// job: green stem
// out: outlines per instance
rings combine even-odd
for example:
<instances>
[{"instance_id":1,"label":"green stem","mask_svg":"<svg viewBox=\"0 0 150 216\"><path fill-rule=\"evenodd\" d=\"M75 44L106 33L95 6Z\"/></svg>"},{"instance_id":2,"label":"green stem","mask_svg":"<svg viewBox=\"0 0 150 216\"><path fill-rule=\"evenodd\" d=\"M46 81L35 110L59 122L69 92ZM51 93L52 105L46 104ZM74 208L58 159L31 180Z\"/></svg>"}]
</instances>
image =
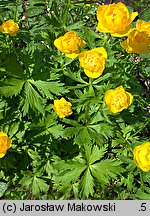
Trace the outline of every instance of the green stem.
<instances>
[{"instance_id":1,"label":"green stem","mask_svg":"<svg viewBox=\"0 0 150 216\"><path fill-rule=\"evenodd\" d=\"M10 35L6 34L6 44L8 48L8 53L10 54L11 53L12 41Z\"/></svg>"},{"instance_id":2,"label":"green stem","mask_svg":"<svg viewBox=\"0 0 150 216\"><path fill-rule=\"evenodd\" d=\"M105 44L108 45L109 43L109 39L110 41L111 35L108 33L104 33L104 35L103 39Z\"/></svg>"},{"instance_id":3,"label":"green stem","mask_svg":"<svg viewBox=\"0 0 150 216\"><path fill-rule=\"evenodd\" d=\"M94 92L93 85L93 80L91 77L89 80L89 95L91 96L95 94ZM87 124L88 120L89 108L91 107L89 106L90 102L88 102L87 105L85 112L84 120L84 124Z\"/></svg>"},{"instance_id":4,"label":"green stem","mask_svg":"<svg viewBox=\"0 0 150 216\"><path fill-rule=\"evenodd\" d=\"M86 107L84 119L84 124L87 124L88 120L89 107L89 101Z\"/></svg>"},{"instance_id":5,"label":"green stem","mask_svg":"<svg viewBox=\"0 0 150 216\"><path fill-rule=\"evenodd\" d=\"M140 169L140 174L141 186L142 190L144 188L144 184L143 175L142 171Z\"/></svg>"},{"instance_id":6,"label":"green stem","mask_svg":"<svg viewBox=\"0 0 150 216\"><path fill-rule=\"evenodd\" d=\"M90 78L89 81L89 85L92 86L93 84L93 78Z\"/></svg>"}]
</instances>

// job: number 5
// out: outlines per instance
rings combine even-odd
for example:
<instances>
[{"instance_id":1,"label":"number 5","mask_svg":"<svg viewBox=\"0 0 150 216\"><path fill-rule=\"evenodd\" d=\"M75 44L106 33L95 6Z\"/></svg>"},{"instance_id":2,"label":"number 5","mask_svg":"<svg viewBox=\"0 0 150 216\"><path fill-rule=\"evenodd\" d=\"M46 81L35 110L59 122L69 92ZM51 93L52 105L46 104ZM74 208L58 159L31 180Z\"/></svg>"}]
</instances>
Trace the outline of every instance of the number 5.
<instances>
[{"instance_id":1,"label":"number 5","mask_svg":"<svg viewBox=\"0 0 150 216\"><path fill-rule=\"evenodd\" d=\"M146 203L142 203L141 206L141 211L146 211Z\"/></svg>"}]
</instances>

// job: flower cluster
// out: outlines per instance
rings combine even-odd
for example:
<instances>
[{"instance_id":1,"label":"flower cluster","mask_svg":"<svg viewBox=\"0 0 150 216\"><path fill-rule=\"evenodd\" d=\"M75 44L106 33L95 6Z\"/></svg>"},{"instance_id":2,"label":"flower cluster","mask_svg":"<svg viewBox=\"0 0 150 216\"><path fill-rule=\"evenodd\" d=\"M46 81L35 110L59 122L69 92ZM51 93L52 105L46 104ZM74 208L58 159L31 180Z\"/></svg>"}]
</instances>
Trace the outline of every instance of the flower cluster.
<instances>
[{"instance_id":1,"label":"flower cluster","mask_svg":"<svg viewBox=\"0 0 150 216\"><path fill-rule=\"evenodd\" d=\"M0 132L0 158L4 157L7 151L11 146L12 141L10 140L12 139L9 139L6 133L2 132Z\"/></svg>"},{"instance_id":2,"label":"flower cluster","mask_svg":"<svg viewBox=\"0 0 150 216\"><path fill-rule=\"evenodd\" d=\"M108 33L114 37L127 37L124 41L120 42L120 46L124 49L129 53L149 53L150 37L150 22L146 22L142 20L138 20L135 28L132 27L132 23L134 19L138 16L138 12L130 12L126 6L121 2L105 5L99 5L97 11L97 19L98 21L96 29L101 33ZM54 44L57 49L63 53L68 57L72 59L78 58L81 68L83 68L84 72L88 77L93 79L97 78L101 76L105 69L106 62L108 57L107 49L103 47L96 47L90 50L86 50L80 51L86 46L86 42L73 30L72 30L57 38L54 40ZM113 113L117 113L122 111L130 106L133 100L133 95L125 90L122 85L112 89L106 91L104 95L104 100L107 105L110 112ZM135 147L133 151L134 156L134 160L137 166L145 172L150 171L150 142L147 142ZM53 110L56 112L60 119L68 116L72 114L73 112L71 108L72 104L64 98L54 100ZM10 19L0 25L0 32L7 34L11 36L16 36L19 29L19 25ZM0 132L0 158L4 157L8 149L11 147L12 141L5 132Z\"/></svg>"},{"instance_id":3,"label":"flower cluster","mask_svg":"<svg viewBox=\"0 0 150 216\"><path fill-rule=\"evenodd\" d=\"M80 65L80 66L84 68L84 71L87 76L91 78L95 78L99 77L102 73L105 67L105 62L107 58L107 54L106 50L102 47L96 48L91 50L79 52L81 51L78 49L82 47L87 43L79 37L74 31L70 31L65 34L65 35L60 37L57 39L55 39L54 44L61 52L65 53L67 57L74 58L79 57Z\"/></svg>"},{"instance_id":4,"label":"flower cluster","mask_svg":"<svg viewBox=\"0 0 150 216\"><path fill-rule=\"evenodd\" d=\"M146 22L139 20L136 24L136 28L132 28L131 24L134 19L138 16L138 12L129 12L128 8L121 2L116 3L108 5L99 5L97 11L97 16L98 24L96 28L99 32L106 33L110 33L114 37L122 37L127 36L127 39L120 43L121 47L125 49L129 53L149 53L150 37L150 22ZM105 63L107 59L107 52L104 47L99 47L84 51L80 52L80 48L84 47L87 43L77 35L75 31L70 31L64 35L54 41L54 45L62 52L66 54L67 57L74 58L78 57L80 64L84 71L86 75L90 78L97 78L102 75L105 68ZM104 100L107 105L110 112L115 113L121 112L123 110L128 108L131 104L133 100L133 95L125 90L122 85L107 91L104 96ZM148 142L134 148L134 160L137 166L139 167L144 171L150 171L150 142ZM54 100L54 104L53 108L56 112L60 118L62 118L71 114L72 114L71 106L72 104L68 102L63 98L59 100Z\"/></svg>"},{"instance_id":5,"label":"flower cluster","mask_svg":"<svg viewBox=\"0 0 150 216\"><path fill-rule=\"evenodd\" d=\"M98 24L96 29L101 32L109 33L113 36L115 37L119 37L128 36L128 38L124 41L119 44L128 52L131 53L138 53L136 54L143 53L149 53L150 37L150 22L145 22L141 20L136 23L136 28L132 28L131 23L135 18L139 14L136 12L129 12L127 8L123 3L119 2L116 5L115 3L108 5L101 5L98 7L97 14Z\"/></svg>"}]
</instances>

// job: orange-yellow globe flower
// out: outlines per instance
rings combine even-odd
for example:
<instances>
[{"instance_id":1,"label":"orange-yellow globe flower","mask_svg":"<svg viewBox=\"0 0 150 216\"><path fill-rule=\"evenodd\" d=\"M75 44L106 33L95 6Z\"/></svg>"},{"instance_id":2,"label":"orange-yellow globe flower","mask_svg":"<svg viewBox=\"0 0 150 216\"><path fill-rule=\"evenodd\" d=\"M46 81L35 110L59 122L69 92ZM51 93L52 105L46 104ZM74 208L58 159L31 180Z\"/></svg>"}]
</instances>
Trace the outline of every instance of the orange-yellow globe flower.
<instances>
[{"instance_id":1,"label":"orange-yellow globe flower","mask_svg":"<svg viewBox=\"0 0 150 216\"><path fill-rule=\"evenodd\" d=\"M129 33L128 38L124 41L119 44L128 52L131 53L138 53L136 54L144 53L148 53L150 52L149 48L150 44L150 22L145 22L141 20L139 20L136 24L136 28L135 28Z\"/></svg>"},{"instance_id":2,"label":"orange-yellow globe flower","mask_svg":"<svg viewBox=\"0 0 150 216\"><path fill-rule=\"evenodd\" d=\"M54 100L54 103L53 108L57 114L60 118L63 118L72 114L73 113L71 108L72 104L71 103L67 101L62 97L60 100Z\"/></svg>"},{"instance_id":3,"label":"orange-yellow globe flower","mask_svg":"<svg viewBox=\"0 0 150 216\"><path fill-rule=\"evenodd\" d=\"M124 86L119 86L119 87L107 91L104 96L104 100L106 103L110 112L115 113L120 112L124 109L127 109L131 104L133 100L133 96L130 93L125 91L123 87Z\"/></svg>"},{"instance_id":4,"label":"orange-yellow globe flower","mask_svg":"<svg viewBox=\"0 0 150 216\"><path fill-rule=\"evenodd\" d=\"M146 22L142 20L139 20L136 24L136 29L141 32L143 32L143 31L147 33L150 38L150 22Z\"/></svg>"},{"instance_id":5,"label":"orange-yellow globe flower","mask_svg":"<svg viewBox=\"0 0 150 216\"><path fill-rule=\"evenodd\" d=\"M14 21L10 19L11 20L8 20L1 25L0 27L0 31L3 33L10 34L12 36L16 36L17 32L18 32L19 28L18 24L14 22Z\"/></svg>"},{"instance_id":6,"label":"orange-yellow globe flower","mask_svg":"<svg viewBox=\"0 0 150 216\"><path fill-rule=\"evenodd\" d=\"M64 53L65 53L66 56L70 58L76 58L78 55L80 51L79 48L81 48L87 43L79 37L76 33L76 32L72 30L66 33L66 34L62 36L57 39L54 40L54 44L57 48L59 50Z\"/></svg>"},{"instance_id":7,"label":"orange-yellow globe flower","mask_svg":"<svg viewBox=\"0 0 150 216\"><path fill-rule=\"evenodd\" d=\"M134 160L137 166L140 168L145 172L146 172L150 170L150 142L145 142L147 143L144 143L140 145L135 147L133 151L134 156Z\"/></svg>"},{"instance_id":8,"label":"orange-yellow globe flower","mask_svg":"<svg viewBox=\"0 0 150 216\"><path fill-rule=\"evenodd\" d=\"M111 33L112 36L118 37L122 37L128 35L128 34L132 28L130 24L135 18L138 14L138 12L129 12L128 8L121 2L117 2L119 3L115 3L108 5L99 5L97 12L97 14L98 24L96 28L98 31L107 33Z\"/></svg>"},{"instance_id":9,"label":"orange-yellow globe flower","mask_svg":"<svg viewBox=\"0 0 150 216\"><path fill-rule=\"evenodd\" d=\"M11 146L12 141L10 140L12 139L9 139L6 133L2 132L0 132L0 158L4 157L7 151Z\"/></svg>"},{"instance_id":10,"label":"orange-yellow globe flower","mask_svg":"<svg viewBox=\"0 0 150 216\"><path fill-rule=\"evenodd\" d=\"M144 53L148 53L150 52L149 48L150 44L150 37L148 37L148 35L146 31L140 31L136 29L133 29L129 34L127 39L119 44L129 53L138 53L136 54Z\"/></svg>"},{"instance_id":11,"label":"orange-yellow globe flower","mask_svg":"<svg viewBox=\"0 0 150 216\"><path fill-rule=\"evenodd\" d=\"M80 65L80 66L84 68L84 71L87 76L91 78L97 78L102 74L104 69L105 69L105 62L107 58L107 54L106 50L102 47L98 47L100 48L95 48L91 50L81 52L78 57L79 57Z\"/></svg>"}]
</instances>

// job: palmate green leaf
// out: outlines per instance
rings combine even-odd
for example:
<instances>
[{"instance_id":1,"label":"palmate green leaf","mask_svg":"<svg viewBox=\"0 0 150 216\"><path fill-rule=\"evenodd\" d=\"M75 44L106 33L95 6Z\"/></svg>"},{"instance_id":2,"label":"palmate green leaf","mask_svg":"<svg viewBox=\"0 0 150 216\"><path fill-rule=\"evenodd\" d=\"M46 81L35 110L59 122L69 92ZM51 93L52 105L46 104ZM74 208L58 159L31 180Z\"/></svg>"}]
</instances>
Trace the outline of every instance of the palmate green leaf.
<instances>
[{"instance_id":1,"label":"palmate green leaf","mask_svg":"<svg viewBox=\"0 0 150 216\"><path fill-rule=\"evenodd\" d=\"M2 83L0 83L0 94L5 96L6 97L12 97L13 95L16 96L20 93L22 89L25 82L25 80L19 79L11 78L6 80Z\"/></svg>"},{"instance_id":2,"label":"palmate green leaf","mask_svg":"<svg viewBox=\"0 0 150 216\"><path fill-rule=\"evenodd\" d=\"M67 200L68 198L69 196L70 198L70 193L73 188L73 185L69 184L71 185L69 185L65 188L66 187L62 187L60 188L61 196L60 198L59 196L59 200ZM58 189L58 188L57 187L57 189Z\"/></svg>"},{"instance_id":3,"label":"palmate green leaf","mask_svg":"<svg viewBox=\"0 0 150 216\"><path fill-rule=\"evenodd\" d=\"M20 184L24 187L26 187L30 189L30 191L34 194L32 195L37 195L41 192L47 192L48 188L48 186L45 181L46 180L44 180L38 176L34 176L36 175L30 171L27 171L22 174L24 175L23 178L19 181L19 185Z\"/></svg>"},{"instance_id":4,"label":"palmate green leaf","mask_svg":"<svg viewBox=\"0 0 150 216\"><path fill-rule=\"evenodd\" d=\"M68 91L66 87L64 87L64 84L60 83L57 81L48 81L50 82L40 80L36 81L32 80L30 80L30 84L31 82L39 91L39 93L40 91L42 95L47 97L51 99L53 99L53 94L57 95L61 95L67 93Z\"/></svg>"},{"instance_id":5,"label":"palmate green leaf","mask_svg":"<svg viewBox=\"0 0 150 216\"><path fill-rule=\"evenodd\" d=\"M57 139L57 138L62 137L64 136L63 127L62 125L58 124L53 126L52 126L47 129L48 132L53 135L53 137Z\"/></svg>"},{"instance_id":6,"label":"palmate green leaf","mask_svg":"<svg viewBox=\"0 0 150 216\"><path fill-rule=\"evenodd\" d=\"M98 132L92 129L93 128L88 128L88 131L90 135L92 142L95 143L100 146L103 145L103 144L106 140L105 139L101 134L97 133Z\"/></svg>"},{"instance_id":7,"label":"palmate green leaf","mask_svg":"<svg viewBox=\"0 0 150 216\"><path fill-rule=\"evenodd\" d=\"M87 161L89 165L90 165L99 160L104 156L107 150L107 145L100 147L100 148L96 145L93 146L93 148L89 145L84 145L86 156Z\"/></svg>"},{"instance_id":8,"label":"palmate green leaf","mask_svg":"<svg viewBox=\"0 0 150 216\"><path fill-rule=\"evenodd\" d=\"M53 164L54 168L59 171L63 173L65 171L69 170L73 170L81 165L81 167L82 167L86 168L85 164L86 162L83 158L81 154L79 154L79 155L75 157L71 160L66 160L68 161L62 160L57 156L54 156L53 158L55 162Z\"/></svg>"},{"instance_id":9,"label":"palmate green leaf","mask_svg":"<svg viewBox=\"0 0 150 216\"><path fill-rule=\"evenodd\" d=\"M135 195L136 199L146 200L150 200L150 190L149 192L145 192L140 189L139 189Z\"/></svg>"},{"instance_id":10,"label":"palmate green leaf","mask_svg":"<svg viewBox=\"0 0 150 216\"><path fill-rule=\"evenodd\" d=\"M107 139L111 137L113 137L114 133L114 127L110 125L107 123L98 123L100 124L93 125L89 125L89 127L90 127L96 131L98 133L102 135Z\"/></svg>"},{"instance_id":11,"label":"palmate green leaf","mask_svg":"<svg viewBox=\"0 0 150 216\"><path fill-rule=\"evenodd\" d=\"M91 172L95 178L97 178L101 183L106 184L110 181L111 178L116 179L118 175L122 175L120 174L125 171L121 166L121 163L122 162L109 159L105 159L107 160L103 160L97 163L93 164L90 166L91 170Z\"/></svg>"},{"instance_id":12,"label":"palmate green leaf","mask_svg":"<svg viewBox=\"0 0 150 216\"><path fill-rule=\"evenodd\" d=\"M28 112L29 110L29 106L34 112L38 111L43 114L44 114L44 100L32 86L28 81L27 83L26 81L24 90L25 92L25 98L22 99L21 104L24 117Z\"/></svg>"},{"instance_id":13,"label":"palmate green leaf","mask_svg":"<svg viewBox=\"0 0 150 216\"><path fill-rule=\"evenodd\" d=\"M15 135L19 130L20 122L14 121L16 122L11 122L11 124L9 128L9 136L11 137Z\"/></svg>"},{"instance_id":14,"label":"palmate green leaf","mask_svg":"<svg viewBox=\"0 0 150 216\"><path fill-rule=\"evenodd\" d=\"M51 113L49 114L48 114L44 116L43 116L42 120L37 122L33 122L30 126L30 133L28 137L34 137L34 138L42 136L51 134L54 138L64 137L64 130L62 125L60 124L56 124L56 120L54 114L55 113Z\"/></svg>"},{"instance_id":15,"label":"palmate green leaf","mask_svg":"<svg viewBox=\"0 0 150 216\"><path fill-rule=\"evenodd\" d=\"M43 179L35 177L33 177L33 181L31 185L30 186L31 192L32 190L33 195L37 195L41 193L39 192L47 192L49 187Z\"/></svg>"},{"instance_id":16,"label":"palmate green leaf","mask_svg":"<svg viewBox=\"0 0 150 216\"><path fill-rule=\"evenodd\" d=\"M78 134L80 129L77 127L68 127L64 129L64 135L68 138L72 138Z\"/></svg>"},{"instance_id":17,"label":"palmate green leaf","mask_svg":"<svg viewBox=\"0 0 150 216\"><path fill-rule=\"evenodd\" d=\"M81 125L75 120L73 120L65 118L61 120L65 123L76 127L77 125L77 127Z\"/></svg>"},{"instance_id":18,"label":"palmate green leaf","mask_svg":"<svg viewBox=\"0 0 150 216\"><path fill-rule=\"evenodd\" d=\"M78 124L77 126L76 124L76 122L74 122L74 126L75 124L76 126L73 127L68 127L64 129L64 134L66 137L70 137L74 138L75 143L79 145L80 146L85 144L87 145L91 143L95 143L96 141L96 144L101 145L104 141L104 140L108 138L112 133L113 132L109 131L108 132L103 129L103 131L100 131L99 129L100 125L92 125L92 128L91 125L85 126ZM95 127L98 127L97 131L96 129L95 131ZM107 134L111 134L106 136L106 132Z\"/></svg>"},{"instance_id":19,"label":"palmate green leaf","mask_svg":"<svg viewBox=\"0 0 150 216\"><path fill-rule=\"evenodd\" d=\"M86 169L87 166L79 161L77 160L81 160L82 162L82 158L79 158L82 156L78 156L72 160L68 161L64 162L66 161L61 160L57 162L57 160L53 165L55 170L58 170L58 172L56 176L56 178L54 178L54 181L58 183L58 184L63 186L64 187L65 187L71 183L75 183L80 176L82 172Z\"/></svg>"},{"instance_id":20,"label":"palmate green leaf","mask_svg":"<svg viewBox=\"0 0 150 216\"><path fill-rule=\"evenodd\" d=\"M68 190L66 189L71 185L75 184L78 182L79 187L78 188L79 197L86 198L88 198L89 195L93 195L94 191L93 187L94 187L95 183L94 183L96 178L100 183L104 185L108 183L111 179L115 179L124 171L125 171L121 166L121 162L119 161L112 160L108 159L104 160L101 160L106 152L107 148L107 146L100 148L97 146L87 146L85 144L83 149L82 147L82 153L76 157L70 160L66 161L57 158L57 157L53 160L55 160L54 165L54 179L53 177L55 187L59 190L63 191L65 193L64 189ZM100 160L102 161L98 162L96 162Z\"/></svg>"},{"instance_id":21,"label":"palmate green leaf","mask_svg":"<svg viewBox=\"0 0 150 216\"><path fill-rule=\"evenodd\" d=\"M128 186L126 187L130 190L133 190L131 189L135 186L133 185L134 183L134 177L132 173L129 173L127 178L123 177L122 176L121 181L125 184L123 185Z\"/></svg>"},{"instance_id":22,"label":"palmate green leaf","mask_svg":"<svg viewBox=\"0 0 150 216\"><path fill-rule=\"evenodd\" d=\"M38 161L36 160L41 160L41 158L37 151L30 149L29 148L27 152L29 156L29 157L33 159L31 160Z\"/></svg>"},{"instance_id":23,"label":"palmate green leaf","mask_svg":"<svg viewBox=\"0 0 150 216\"><path fill-rule=\"evenodd\" d=\"M42 119L35 121L37 122L32 122L32 124L30 124L30 129L34 131L37 130L35 129L41 127L45 128L43 127L50 128L48 127L52 126L56 124L56 115L53 111L52 113L48 113L41 118Z\"/></svg>"},{"instance_id":24,"label":"palmate green leaf","mask_svg":"<svg viewBox=\"0 0 150 216\"><path fill-rule=\"evenodd\" d=\"M79 127L78 134L76 134L74 140L76 143L77 144L81 146L82 145L87 144L87 145L91 143L92 141L92 139L90 135L87 127Z\"/></svg>"},{"instance_id":25,"label":"palmate green leaf","mask_svg":"<svg viewBox=\"0 0 150 216\"><path fill-rule=\"evenodd\" d=\"M46 172L49 178L50 177L51 177L53 170L50 160L47 160L44 166L45 167L43 167Z\"/></svg>"},{"instance_id":26,"label":"palmate green leaf","mask_svg":"<svg viewBox=\"0 0 150 216\"><path fill-rule=\"evenodd\" d=\"M57 174L54 178L53 180L54 180L55 187L59 188L64 194L68 187L72 190L72 187L69 186L75 184L78 182L78 195L84 198L88 198L89 195L93 195L94 191L93 186L94 188L94 177L91 171L91 164L92 164L103 157L105 153L107 148L106 146L101 148L101 150L99 147L95 146L92 148L89 144L89 146L84 145L85 151L80 155L71 160L66 161L58 160L56 158L56 162L54 164L54 170L57 170Z\"/></svg>"},{"instance_id":27,"label":"palmate green leaf","mask_svg":"<svg viewBox=\"0 0 150 216\"><path fill-rule=\"evenodd\" d=\"M94 188L95 183L94 185L94 180L92 176L89 168L87 168L81 180L80 184L79 189L81 196L81 197L86 198L88 198L89 195L93 195L94 191L93 186Z\"/></svg>"},{"instance_id":28,"label":"palmate green leaf","mask_svg":"<svg viewBox=\"0 0 150 216\"><path fill-rule=\"evenodd\" d=\"M85 166L80 164L79 162L76 167L77 168L72 169L74 170L67 171L66 174L65 172L63 176L59 177L58 178L60 182L60 184L64 185L62 186L67 186L68 184L72 182L76 182L77 180L78 179L85 168Z\"/></svg>"},{"instance_id":29,"label":"palmate green leaf","mask_svg":"<svg viewBox=\"0 0 150 216\"><path fill-rule=\"evenodd\" d=\"M49 88L50 84L48 82L39 80L37 81L30 80L32 81L30 81L39 91L40 93L41 91L42 96L46 96L48 98L52 99L53 97L53 96L50 91Z\"/></svg>"},{"instance_id":30,"label":"palmate green leaf","mask_svg":"<svg viewBox=\"0 0 150 216\"><path fill-rule=\"evenodd\" d=\"M75 144L82 145L86 143L89 144L91 141L90 135L88 133L87 128L78 124L78 126L74 127L68 127L64 129L64 135L67 137L74 137L74 141L77 143ZM73 123L71 124L75 123L76 126L76 122L68 121L65 120L66 124L67 122L69 123Z\"/></svg>"},{"instance_id":31,"label":"palmate green leaf","mask_svg":"<svg viewBox=\"0 0 150 216\"><path fill-rule=\"evenodd\" d=\"M27 187L31 184L32 180L32 175L34 174L30 171L27 171L23 173L24 175L19 182L19 184L21 184L23 186L27 186Z\"/></svg>"}]
</instances>

